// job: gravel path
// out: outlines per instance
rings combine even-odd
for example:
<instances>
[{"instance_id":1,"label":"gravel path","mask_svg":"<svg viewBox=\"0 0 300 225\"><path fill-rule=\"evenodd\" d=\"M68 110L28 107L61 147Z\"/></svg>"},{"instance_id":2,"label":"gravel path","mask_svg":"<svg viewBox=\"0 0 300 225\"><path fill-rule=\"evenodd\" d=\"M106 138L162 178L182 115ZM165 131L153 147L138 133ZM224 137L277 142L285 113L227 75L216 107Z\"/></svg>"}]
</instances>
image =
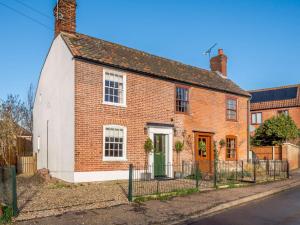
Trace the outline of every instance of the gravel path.
<instances>
[{"instance_id":1,"label":"gravel path","mask_svg":"<svg viewBox=\"0 0 300 225\"><path fill-rule=\"evenodd\" d=\"M44 182L43 179L36 175L32 176L20 176L17 178L18 196L18 205L20 212L18 219L27 219L60 214L68 211L72 211L96 208L101 208L128 203L124 188L125 187L124 182L109 182L97 183L75 184L64 183L60 181L48 182Z\"/></svg>"}]
</instances>

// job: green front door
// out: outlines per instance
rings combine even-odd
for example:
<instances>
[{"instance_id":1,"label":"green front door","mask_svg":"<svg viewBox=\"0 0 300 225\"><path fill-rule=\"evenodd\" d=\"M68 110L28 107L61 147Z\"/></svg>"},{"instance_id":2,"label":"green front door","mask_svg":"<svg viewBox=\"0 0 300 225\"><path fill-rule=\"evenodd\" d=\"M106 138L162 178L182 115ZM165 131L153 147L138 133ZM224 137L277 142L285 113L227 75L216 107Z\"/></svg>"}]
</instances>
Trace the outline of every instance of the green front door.
<instances>
[{"instance_id":1,"label":"green front door","mask_svg":"<svg viewBox=\"0 0 300 225\"><path fill-rule=\"evenodd\" d=\"M165 161L166 153L166 135L164 134L154 134L154 176L157 177L162 177L166 176L166 165Z\"/></svg>"}]
</instances>

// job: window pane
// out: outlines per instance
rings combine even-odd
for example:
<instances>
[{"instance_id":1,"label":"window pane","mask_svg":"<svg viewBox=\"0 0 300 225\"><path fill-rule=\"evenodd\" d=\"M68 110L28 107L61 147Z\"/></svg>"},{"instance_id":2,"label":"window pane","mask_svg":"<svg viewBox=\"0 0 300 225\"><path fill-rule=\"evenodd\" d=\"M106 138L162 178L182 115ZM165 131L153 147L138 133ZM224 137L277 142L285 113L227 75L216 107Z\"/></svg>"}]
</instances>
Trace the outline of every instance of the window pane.
<instances>
[{"instance_id":1,"label":"window pane","mask_svg":"<svg viewBox=\"0 0 300 225\"><path fill-rule=\"evenodd\" d=\"M256 124L256 114L252 114L252 124Z\"/></svg>"},{"instance_id":2,"label":"window pane","mask_svg":"<svg viewBox=\"0 0 300 225\"><path fill-rule=\"evenodd\" d=\"M118 150L116 148L114 151L114 157L118 157Z\"/></svg>"},{"instance_id":3,"label":"window pane","mask_svg":"<svg viewBox=\"0 0 300 225\"><path fill-rule=\"evenodd\" d=\"M259 124L263 123L262 122L262 113L257 113L256 115L258 125Z\"/></svg>"},{"instance_id":4,"label":"window pane","mask_svg":"<svg viewBox=\"0 0 300 225\"><path fill-rule=\"evenodd\" d=\"M116 103L119 103L119 98L116 96L114 96L114 101L112 102Z\"/></svg>"}]
</instances>

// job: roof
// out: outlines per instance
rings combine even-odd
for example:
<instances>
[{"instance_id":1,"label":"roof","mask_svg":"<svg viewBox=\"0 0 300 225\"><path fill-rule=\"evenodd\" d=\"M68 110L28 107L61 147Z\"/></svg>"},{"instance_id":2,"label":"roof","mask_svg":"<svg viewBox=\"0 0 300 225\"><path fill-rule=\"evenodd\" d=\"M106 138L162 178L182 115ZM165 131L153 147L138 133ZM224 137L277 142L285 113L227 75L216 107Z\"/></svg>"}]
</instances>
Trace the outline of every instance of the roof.
<instances>
[{"instance_id":1,"label":"roof","mask_svg":"<svg viewBox=\"0 0 300 225\"><path fill-rule=\"evenodd\" d=\"M248 91L250 92L252 96L251 101L251 110L260 110L264 109L281 108L295 107L300 106L300 83L295 85L283 86L279 87L254 90Z\"/></svg>"},{"instance_id":2,"label":"roof","mask_svg":"<svg viewBox=\"0 0 300 225\"><path fill-rule=\"evenodd\" d=\"M199 86L224 92L250 97L249 93L241 88L229 79L225 79L216 73L168 59L160 57L141 51L92 37L78 33L72 34L64 32L60 34L75 58L88 60L102 64L143 74L157 77Z\"/></svg>"},{"instance_id":3,"label":"roof","mask_svg":"<svg viewBox=\"0 0 300 225\"><path fill-rule=\"evenodd\" d=\"M32 136L31 132L29 131L25 128L18 124L16 124L17 129L18 127L19 136L22 137L28 136L28 137ZM0 118L0 128L2 124L2 121Z\"/></svg>"}]
</instances>

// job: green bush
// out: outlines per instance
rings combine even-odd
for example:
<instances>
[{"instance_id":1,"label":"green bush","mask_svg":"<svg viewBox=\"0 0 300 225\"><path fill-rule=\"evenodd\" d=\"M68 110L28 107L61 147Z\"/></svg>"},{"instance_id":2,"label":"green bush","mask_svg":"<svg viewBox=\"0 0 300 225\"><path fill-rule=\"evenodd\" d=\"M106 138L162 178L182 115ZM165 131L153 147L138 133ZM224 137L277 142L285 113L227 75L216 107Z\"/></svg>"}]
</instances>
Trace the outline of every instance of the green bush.
<instances>
[{"instance_id":1,"label":"green bush","mask_svg":"<svg viewBox=\"0 0 300 225\"><path fill-rule=\"evenodd\" d=\"M258 128L257 128L254 136L251 140L251 144L255 146L265 146L276 145L281 144L289 140L293 140L298 138L300 134L300 133L295 123L291 117L287 115L281 114L280 115L273 117L272 118L267 120Z\"/></svg>"}]
</instances>

